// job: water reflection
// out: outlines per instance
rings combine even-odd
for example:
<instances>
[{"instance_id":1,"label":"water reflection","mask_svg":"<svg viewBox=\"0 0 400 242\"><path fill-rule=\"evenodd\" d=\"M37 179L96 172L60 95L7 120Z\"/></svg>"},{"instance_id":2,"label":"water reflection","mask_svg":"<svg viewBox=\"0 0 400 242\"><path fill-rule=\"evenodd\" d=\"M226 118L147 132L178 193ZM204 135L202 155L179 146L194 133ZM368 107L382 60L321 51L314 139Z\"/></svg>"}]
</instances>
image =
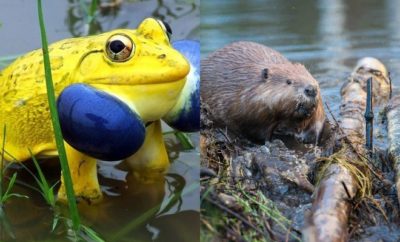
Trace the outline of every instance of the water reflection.
<instances>
[{"instance_id":1,"label":"water reflection","mask_svg":"<svg viewBox=\"0 0 400 242\"><path fill-rule=\"evenodd\" d=\"M177 157L180 159L174 161L169 173L164 177L154 180L150 183L144 183L133 176L123 162L99 162L99 180L103 191L106 195L101 203L93 205L82 202L78 204L79 209L84 224L99 232L106 241L128 241L132 236L141 241L196 241L199 237L199 226L196 227L199 219L199 203L198 199L199 189L198 161L194 159L193 153L185 153L193 160L185 162L185 155ZM11 177L13 172L18 171L18 183L13 192L28 195L30 199L12 198L0 212L1 231L0 236L0 241L23 241L27 238L40 241L45 239L62 240L67 232L65 226L59 225L52 234L48 232L52 230L54 212L44 203L34 179L28 171L17 166L16 169L8 170L7 176ZM56 160L42 164L46 177L53 185L59 178L60 169ZM62 216L67 216L66 207L61 212ZM29 169L34 170L32 164L28 164Z\"/></svg>"},{"instance_id":2,"label":"water reflection","mask_svg":"<svg viewBox=\"0 0 400 242\"><path fill-rule=\"evenodd\" d=\"M181 39L191 34L199 25L199 14L198 10L199 0L180 1L174 0L142 1L132 4L122 1L121 5L110 6L104 7L100 2L100 10L94 19L88 18L88 5L83 5L81 0L69 0L68 14L66 20L71 35L75 37L99 33L109 30L109 29L135 27L132 23L134 18L140 20L146 17L151 16L158 18L172 25L175 39ZM143 15L143 8L148 11L146 15ZM190 36L193 38L196 36Z\"/></svg>"}]
</instances>

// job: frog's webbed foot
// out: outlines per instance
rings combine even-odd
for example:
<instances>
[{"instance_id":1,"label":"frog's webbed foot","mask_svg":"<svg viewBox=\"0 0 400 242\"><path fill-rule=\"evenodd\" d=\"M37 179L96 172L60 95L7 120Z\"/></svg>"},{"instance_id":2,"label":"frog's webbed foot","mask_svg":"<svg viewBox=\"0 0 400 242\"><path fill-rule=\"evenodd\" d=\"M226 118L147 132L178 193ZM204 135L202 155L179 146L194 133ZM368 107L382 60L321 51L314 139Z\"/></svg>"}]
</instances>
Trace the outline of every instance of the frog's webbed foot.
<instances>
[{"instance_id":1,"label":"frog's webbed foot","mask_svg":"<svg viewBox=\"0 0 400 242\"><path fill-rule=\"evenodd\" d=\"M187 77L186 83L176 104L163 118L166 123L177 130L185 132L192 132L199 131L200 127L200 73L199 75L200 67L200 46L199 41L183 40L173 42L173 47L183 54L190 64L190 71Z\"/></svg>"}]
</instances>

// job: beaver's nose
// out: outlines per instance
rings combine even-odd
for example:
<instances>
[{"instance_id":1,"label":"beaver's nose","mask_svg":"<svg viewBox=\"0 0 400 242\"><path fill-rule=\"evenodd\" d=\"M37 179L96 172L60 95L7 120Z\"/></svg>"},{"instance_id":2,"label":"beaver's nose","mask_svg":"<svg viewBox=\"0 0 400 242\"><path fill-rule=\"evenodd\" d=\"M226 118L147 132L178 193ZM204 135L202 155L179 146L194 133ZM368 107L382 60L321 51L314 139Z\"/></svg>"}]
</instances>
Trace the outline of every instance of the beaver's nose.
<instances>
[{"instance_id":1,"label":"beaver's nose","mask_svg":"<svg viewBox=\"0 0 400 242\"><path fill-rule=\"evenodd\" d=\"M304 91L306 95L307 96L313 98L315 98L317 94L317 90L314 86L310 85L308 85L304 90Z\"/></svg>"}]
</instances>

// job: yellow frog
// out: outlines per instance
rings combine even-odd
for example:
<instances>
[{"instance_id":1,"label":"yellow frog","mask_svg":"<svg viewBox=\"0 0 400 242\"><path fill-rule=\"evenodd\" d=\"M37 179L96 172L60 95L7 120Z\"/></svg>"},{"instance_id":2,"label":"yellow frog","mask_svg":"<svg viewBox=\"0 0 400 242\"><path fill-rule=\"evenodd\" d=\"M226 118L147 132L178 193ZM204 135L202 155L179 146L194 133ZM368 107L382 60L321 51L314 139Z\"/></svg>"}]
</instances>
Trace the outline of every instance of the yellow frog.
<instances>
[{"instance_id":1,"label":"yellow frog","mask_svg":"<svg viewBox=\"0 0 400 242\"><path fill-rule=\"evenodd\" d=\"M172 47L169 39L168 28L161 21L148 17L134 30L119 29L95 36L68 39L57 42L49 46L49 52L56 96L77 83L84 84L83 88L94 89L94 97L115 99L118 104L132 111L132 120L145 130L145 135L139 143L137 151L126 159L136 173L144 176L162 173L167 169L169 162L162 135L160 121L176 104L186 81L190 66L184 56ZM6 125L5 160L12 162L20 162L31 158L29 150L37 157L51 157L58 156L53 134L47 98L41 48L31 52L19 58L0 73L0 126ZM81 151L78 145L74 147L74 137L78 134L72 134L71 142L65 142L68 160L77 197L93 202L99 201L102 197L97 178L96 165L96 157ZM87 115L81 116L89 119L108 132L105 125L108 121L93 115ZM63 183L58 193L58 200L66 200ZM74 121L68 119L63 126L74 125ZM74 97L73 93L62 100L70 101L70 97ZM81 99L77 97L70 108ZM107 115L114 118L112 110ZM95 104L100 110L104 107ZM64 141L66 135L63 127ZM82 107L87 108L83 102ZM90 148L96 148L95 144Z\"/></svg>"}]
</instances>

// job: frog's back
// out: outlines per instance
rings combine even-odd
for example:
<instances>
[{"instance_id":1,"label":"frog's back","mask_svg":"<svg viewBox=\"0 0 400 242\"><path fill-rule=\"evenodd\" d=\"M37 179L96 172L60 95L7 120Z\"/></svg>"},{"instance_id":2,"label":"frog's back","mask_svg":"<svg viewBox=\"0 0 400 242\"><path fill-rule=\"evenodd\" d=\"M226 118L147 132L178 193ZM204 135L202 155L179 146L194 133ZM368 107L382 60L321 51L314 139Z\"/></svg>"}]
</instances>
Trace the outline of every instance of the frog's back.
<instances>
[{"instance_id":1,"label":"frog's back","mask_svg":"<svg viewBox=\"0 0 400 242\"><path fill-rule=\"evenodd\" d=\"M20 57L0 73L0 127L6 126L6 142L5 147L7 160L14 159L21 161L30 158L29 149L36 155L57 155L54 141L48 104L47 99L42 53L40 48ZM92 43L91 41L87 42L87 38L77 38L57 42L49 46L52 73L55 90L57 96L66 86L71 84L72 76L75 68L79 64L80 58L84 52L87 45L81 48L82 43Z\"/></svg>"}]
</instances>

